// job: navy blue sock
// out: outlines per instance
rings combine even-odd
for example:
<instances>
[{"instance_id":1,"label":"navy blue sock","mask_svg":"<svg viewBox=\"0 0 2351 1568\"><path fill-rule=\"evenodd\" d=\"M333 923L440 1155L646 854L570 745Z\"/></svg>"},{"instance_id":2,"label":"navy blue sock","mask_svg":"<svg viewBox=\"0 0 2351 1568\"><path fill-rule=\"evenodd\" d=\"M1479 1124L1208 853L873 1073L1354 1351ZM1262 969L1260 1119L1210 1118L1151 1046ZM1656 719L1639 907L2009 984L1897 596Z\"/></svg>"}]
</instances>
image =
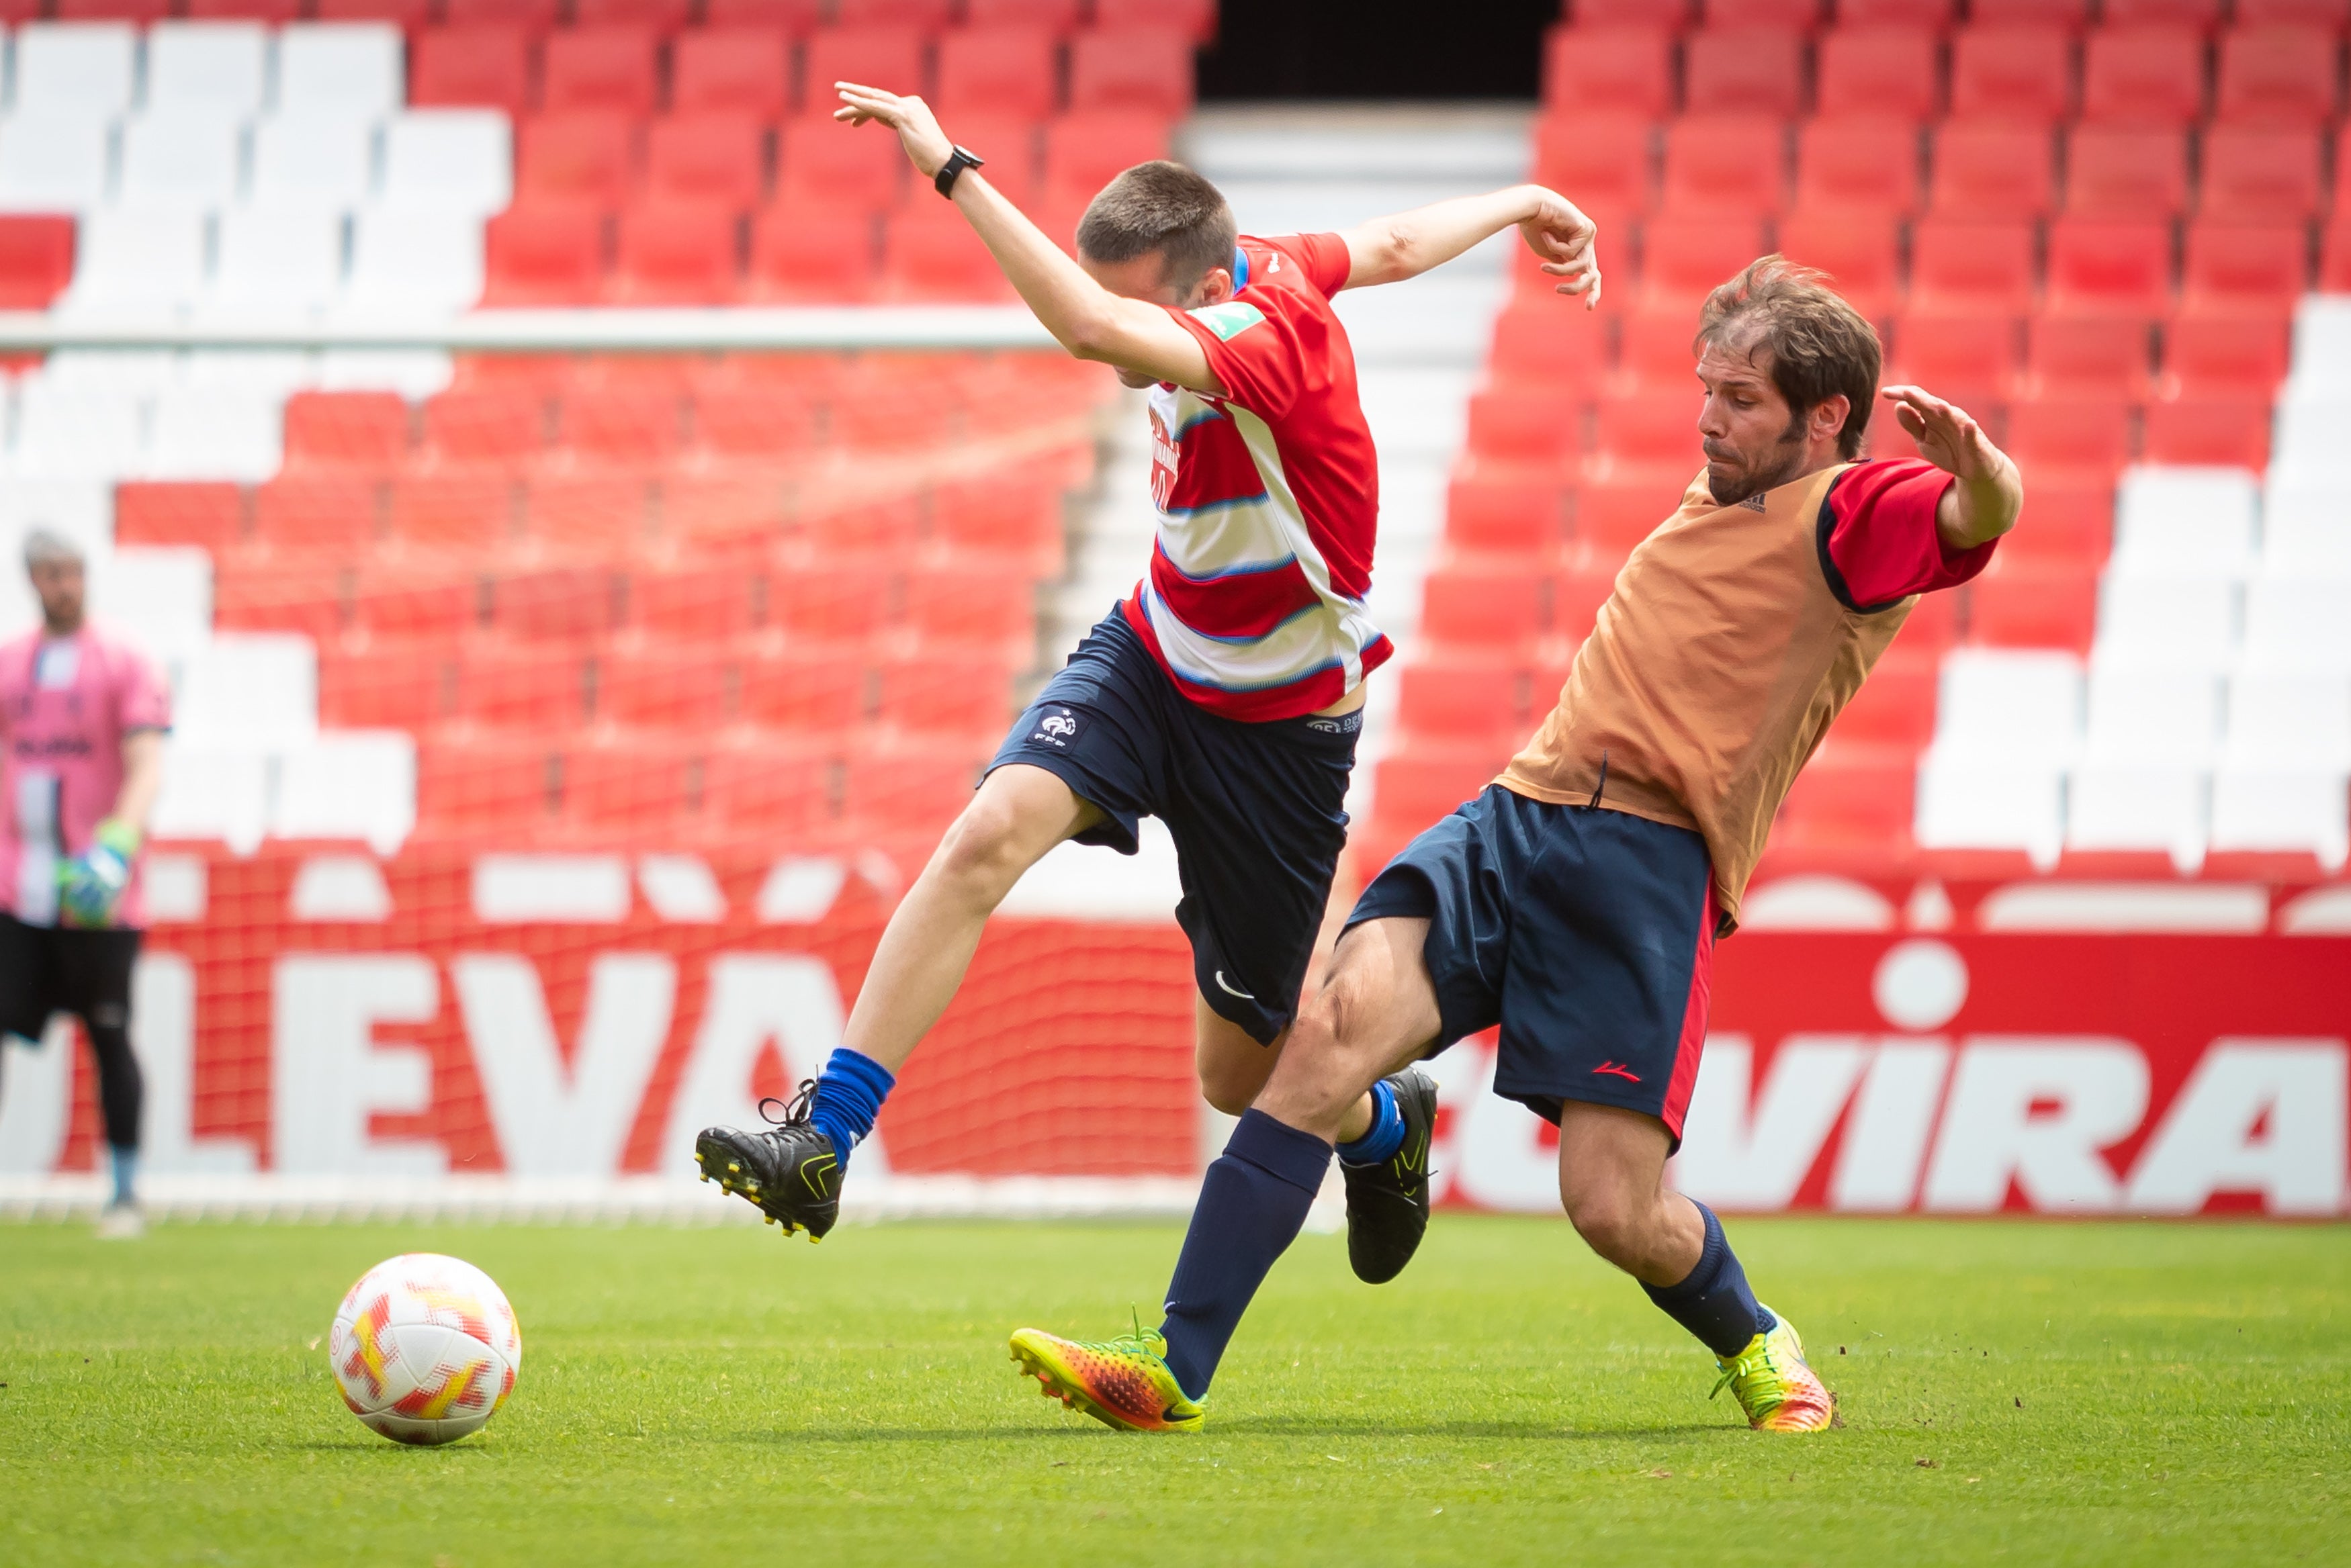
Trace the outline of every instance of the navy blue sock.
<instances>
[{"instance_id":1,"label":"navy blue sock","mask_svg":"<svg viewBox=\"0 0 2351 1568\"><path fill-rule=\"evenodd\" d=\"M1705 1237L1700 1259L1688 1276L1675 1285L1661 1287L1643 1284L1651 1300L1720 1357L1733 1356L1745 1348L1756 1334L1770 1331L1777 1320L1756 1301L1739 1261L1729 1248L1718 1218L1706 1205L1693 1201L1705 1224Z\"/></svg>"},{"instance_id":2,"label":"navy blue sock","mask_svg":"<svg viewBox=\"0 0 2351 1568\"><path fill-rule=\"evenodd\" d=\"M1243 1114L1223 1153L1207 1170L1168 1292L1162 1331L1167 1341L1166 1362L1188 1397L1203 1397L1238 1321L1273 1263L1297 1236L1328 1169L1332 1146L1252 1108Z\"/></svg>"},{"instance_id":3,"label":"navy blue sock","mask_svg":"<svg viewBox=\"0 0 2351 1568\"><path fill-rule=\"evenodd\" d=\"M894 1085L894 1076L879 1064L852 1049L835 1048L819 1076L810 1113L811 1121L834 1145L841 1169L845 1171L854 1147L870 1134L881 1106Z\"/></svg>"},{"instance_id":4,"label":"navy blue sock","mask_svg":"<svg viewBox=\"0 0 2351 1568\"><path fill-rule=\"evenodd\" d=\"M1394 1157L1401 1146L1406 1127L1393 1087L1384 1078L1373 1085L1374 1115L1372 1124L1361 1139L1338 1145L1336 1154L1343 1163L1357 1166L1380 1165Z\"/></svg>"},{"instance_id":5,"label":"navy blue sock","mask_svg":"<svg viewBox=\"0 0 2351 1568\"><path fill-rule=\"evenodd\" d=\"M134 1147L110 1144L113 1192L111 1202L118 1205L129 1205L136 1202L136 1174L140 1151Z\"/></svg>"}]
</instances>

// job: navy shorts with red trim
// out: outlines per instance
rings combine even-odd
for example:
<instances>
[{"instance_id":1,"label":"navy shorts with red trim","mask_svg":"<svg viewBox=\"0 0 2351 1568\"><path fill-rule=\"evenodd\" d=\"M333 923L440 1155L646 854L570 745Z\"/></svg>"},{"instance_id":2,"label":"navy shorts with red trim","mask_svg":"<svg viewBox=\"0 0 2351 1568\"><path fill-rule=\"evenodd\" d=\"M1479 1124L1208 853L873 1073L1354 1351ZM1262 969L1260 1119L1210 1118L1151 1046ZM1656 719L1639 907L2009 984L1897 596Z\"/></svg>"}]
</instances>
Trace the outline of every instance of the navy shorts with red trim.
<instances>
[{"instance_id":1,"label":"navy shorts with red trim","mask_svg":"<svg viewBox=\"0 0 2351 1568\"><path fill-rule=\"evenodd\" d=\"M1412 841L1363 892L1347 925L1394 916L1431 919L1423 954L1438 999L1442 1029L1431 1054L1499 1023L1500 1030L1495 1090L1556 1123L1565 1100L1620 1106L1659 1117L1677 1147L1706 1034L1715 919L1709 857L1699 834L1612 809L1544 804L1494 785Z\"/></svg>"}]
</instances>

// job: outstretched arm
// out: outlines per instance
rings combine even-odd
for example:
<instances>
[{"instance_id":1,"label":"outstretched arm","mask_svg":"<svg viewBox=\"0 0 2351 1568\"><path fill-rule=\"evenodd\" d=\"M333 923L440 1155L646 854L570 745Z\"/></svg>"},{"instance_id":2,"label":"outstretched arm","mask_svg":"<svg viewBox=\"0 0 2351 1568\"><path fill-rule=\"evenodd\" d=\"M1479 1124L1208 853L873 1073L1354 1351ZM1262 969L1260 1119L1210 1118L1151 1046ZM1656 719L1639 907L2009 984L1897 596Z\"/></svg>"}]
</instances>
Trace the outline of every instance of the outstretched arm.
<instances>
[{"instance_id":1,"label":"outstretched arm","mask_svg":"<svg viewBox=\"0 0 2351 1568\"><path fill-rule=\"evenodd\" d=\"M1921 457L1959 480L1944 493L1937 511L1937 529L1946 545L1955 552L1972 549L2004 535L2015 525L2022 505L2022 484L2014 462L1991 442L1972 416L1913 385L1883 388L1881 395L1895 403L1897 419L1917 445Z\"/></svg>"},{"instance_id":2,"label":"outstretched arm","mask_svg":"<svg viewBox=\"0 0 2351 1568\"><path fill-rule=\"evenodd\" d=\"M1344 234L1353 265L1345 286L1355 287L1407 280L1443 264L1497 234L1515 225L1541 261L1541 270L1558 279L1556 292L1584 296L1588 310L1598 308L1603 285L1596 250L1596 223L1565 198L1540 185L1522 185L1476 196L1457 198L1366 223Z\"/></svg>"},{"instance_id":3,"label":"outstretched arm","mask_svg":"<svg viewBox=\"0 0 2351 1568\"><path fill-rule=\"evenodd\" d=\"M1198 341L1160 306L1114 294L1094 281L976 171L966 171L954 184L953 200L1032 313L1071 355L1215 395L1223 392ZM851 126L876 120L895 130L916 171L929 181L946 161L954 146L924 100L856 84L835 83L842 104L833 118Z\"/></svg>"}]
</instances>

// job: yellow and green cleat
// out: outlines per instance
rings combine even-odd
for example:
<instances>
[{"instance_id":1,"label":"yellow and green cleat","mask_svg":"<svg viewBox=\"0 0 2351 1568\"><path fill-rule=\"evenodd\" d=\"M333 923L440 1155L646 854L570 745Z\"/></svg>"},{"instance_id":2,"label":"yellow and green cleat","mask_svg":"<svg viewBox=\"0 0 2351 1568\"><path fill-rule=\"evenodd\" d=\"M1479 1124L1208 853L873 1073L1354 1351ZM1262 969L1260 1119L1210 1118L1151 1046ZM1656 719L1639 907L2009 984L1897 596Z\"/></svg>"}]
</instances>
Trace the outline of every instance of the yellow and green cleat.
<instances>
[{"instance_id":1,"label":"yellow and green cleat","mask_svg":"<svg viewBox=\"0 0 2351 1568\"><path fill-rule=\"evenodd\" d=\"M1717 1359L1721 1375L1709 1398L1730 1387L1754 1429L1788 1432L1813 1432L1834 1424L1834 1398L1806 1363L1798 1333L1787 1320L1774 1313L1775 1325L1769 1332L1757 1334L1736 1357Z\"/></svg>"},{"instance_id":2,"label":"yellow and green cleat","mask_svg":"<svg viewBox=\"0 0 2351 1568\"><path fill-rule=\"evenodd\" d=\"M1012 1359L1020 1365L1024 1376L1036 1376L1045 1395L1117 1429L1150 1432L1198 1430L1205 1421L1205 1407L1186 1396L1165 1360L1165 1340L1156 1330L1142 1330L1138 1321L1134 1332L1103 1342L1076 1342L1030 1327L1015 1331L1009 1341Z\"/></svg>"}]
</instances>

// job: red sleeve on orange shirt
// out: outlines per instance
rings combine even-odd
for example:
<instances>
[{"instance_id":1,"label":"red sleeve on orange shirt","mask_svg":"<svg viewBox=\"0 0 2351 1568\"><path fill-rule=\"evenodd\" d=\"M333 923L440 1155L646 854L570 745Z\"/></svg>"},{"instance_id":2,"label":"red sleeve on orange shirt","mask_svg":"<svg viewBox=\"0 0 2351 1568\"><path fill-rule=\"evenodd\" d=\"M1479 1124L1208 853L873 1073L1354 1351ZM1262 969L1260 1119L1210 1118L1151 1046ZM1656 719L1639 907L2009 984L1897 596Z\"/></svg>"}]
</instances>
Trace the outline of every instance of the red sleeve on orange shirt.
<instances>
[{"instance_id":1,"label":"red sleeve on orange shirt","mask_svg":"<svg viewBox=\"0 0 2351 1568\"><path fill-rule=\"evenodd\" d=\"M1824 504L1821 523L1822 562L1832 588L1850 609L1884 607L1910 596L1957 587L1975 577L1988 564L1998 541L1962 551L1949 549L1935 524L1938 503L1954 478L1920 459L1898 459L1862 463L1838 477Z\"/></svg>"}]
</instances>

